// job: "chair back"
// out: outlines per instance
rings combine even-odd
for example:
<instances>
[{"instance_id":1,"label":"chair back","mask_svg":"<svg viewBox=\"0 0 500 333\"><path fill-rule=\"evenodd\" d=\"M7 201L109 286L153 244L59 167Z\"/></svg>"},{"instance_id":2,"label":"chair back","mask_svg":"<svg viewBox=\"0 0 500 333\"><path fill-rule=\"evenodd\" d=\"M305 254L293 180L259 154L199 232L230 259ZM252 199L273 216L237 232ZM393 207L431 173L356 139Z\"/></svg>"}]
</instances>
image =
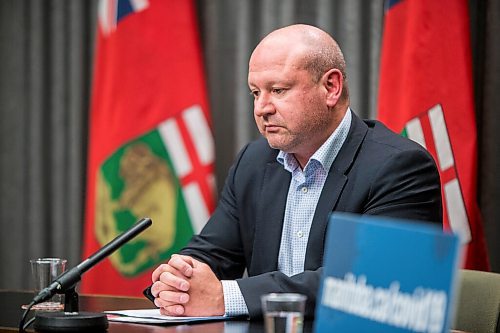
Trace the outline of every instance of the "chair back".
<instances>
[{"instance_id":1,"label":"chair back","mask_svg":"<svg viewBox=\"0 0 500 333\"><path fill-rule=\"evenodd\" d=\"M455 320L452 329L475 333L500 333L500 274L494 273L462 269L459 273L459 284L457 290L457 298Z\"/></svg>"}]
</instances>

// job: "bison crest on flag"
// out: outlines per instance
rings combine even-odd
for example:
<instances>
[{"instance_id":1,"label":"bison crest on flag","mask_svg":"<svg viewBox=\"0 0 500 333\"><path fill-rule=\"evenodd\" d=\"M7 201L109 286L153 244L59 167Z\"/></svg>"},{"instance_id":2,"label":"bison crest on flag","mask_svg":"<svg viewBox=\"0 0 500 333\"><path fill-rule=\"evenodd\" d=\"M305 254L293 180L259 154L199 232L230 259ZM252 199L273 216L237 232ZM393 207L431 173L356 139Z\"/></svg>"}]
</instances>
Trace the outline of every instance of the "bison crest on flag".
<instances>
[{"instance_id":1,"label":"bison crest on flag","mask_svg":"<svg viewBox=\"0 0 500 333\"><path fill-rule=\"evenodd\" d=\"M209 216L209 208L196 190L199 185L189 173L194 171L186 169L187 157L179 149L183 142L176 125L179 120L170 118L154 129L126 143L120 147L100 165L96 185L95 236L102 247L143 217L150 217L153 221L153 226L121 248L110 257L112 265L124 276L133 277L167 259L182 248L194 233L198 231ZM201 108L195 106L184 111L181 118L201 120ZM204 137L203 131L198 131L197 137ZM212 157L209 162L214 162Z\"/></svg>"}]
</instances>

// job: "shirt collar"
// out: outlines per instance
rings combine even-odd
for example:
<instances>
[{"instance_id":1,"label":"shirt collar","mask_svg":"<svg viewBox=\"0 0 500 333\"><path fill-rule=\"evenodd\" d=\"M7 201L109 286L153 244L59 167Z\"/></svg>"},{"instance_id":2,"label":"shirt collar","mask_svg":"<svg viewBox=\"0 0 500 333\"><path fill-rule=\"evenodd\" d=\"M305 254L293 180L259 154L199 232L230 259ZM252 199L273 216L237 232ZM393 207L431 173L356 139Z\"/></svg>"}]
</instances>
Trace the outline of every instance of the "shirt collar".
<instances>
[{"instance_id":1,"label":"shirt collar","mask_svg":"<svg viewBox=\"0 0 500 333\"><path fill-rule=\"evenodd\" d=\"M352 117L350 107L347 111L339 125L330 136L322 145L311 157L303 170L306 170L312 159L313 160L318 161L324 170L328 173L336 157L346 138L350 128ZM287 153L280 150L276 158L278 162L284 166L285 170L293 173L300 166L292 153Z\"/></svg>"}]
</instances>

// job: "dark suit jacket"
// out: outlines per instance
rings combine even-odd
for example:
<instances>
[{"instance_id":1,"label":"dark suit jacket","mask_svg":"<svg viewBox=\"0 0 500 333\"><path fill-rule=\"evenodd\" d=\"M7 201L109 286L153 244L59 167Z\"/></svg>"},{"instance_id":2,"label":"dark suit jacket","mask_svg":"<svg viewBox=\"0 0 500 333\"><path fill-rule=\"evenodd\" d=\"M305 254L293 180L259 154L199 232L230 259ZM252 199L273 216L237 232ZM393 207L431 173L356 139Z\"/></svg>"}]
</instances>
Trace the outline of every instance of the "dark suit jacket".
<instances>
[{"instance_id":1,"label":"dark suit jacket","mask_svg":"<svg viewBox=\"0 0 500 333\"><path fill-rule=\"evenodd\" d=\"M297 292L307 295L306 316L313 316L321 273L328 214L333 211L380 215L442 223L441 193L439 175L432 157L419 145L392 132L379 122L361 120L353 113L350 132L331 168L319 200L312 223L305 260L305 271L290 278L277 270L278 256L287 195L292 175L276 161L278 151L270 148L266 140L262 138L247 145L240 153L230 170L216 210L202 231L180 253L190 255L208 264L220 279L236 279L247 304L251 318L261 317L260 295L271 292ZM241 278L246 267L249 276Z\"/></svg>"}]
</instances>

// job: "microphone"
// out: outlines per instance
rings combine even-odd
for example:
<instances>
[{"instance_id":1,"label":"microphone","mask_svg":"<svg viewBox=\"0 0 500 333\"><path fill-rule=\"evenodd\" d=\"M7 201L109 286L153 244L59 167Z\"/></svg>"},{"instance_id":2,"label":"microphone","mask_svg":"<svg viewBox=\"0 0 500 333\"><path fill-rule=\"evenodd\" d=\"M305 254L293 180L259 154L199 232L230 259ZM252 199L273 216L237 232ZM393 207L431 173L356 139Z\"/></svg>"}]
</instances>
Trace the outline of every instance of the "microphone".
<instances>
[{"instance_id":1,"label":"microphone","mask_svg":"<svg viewBox=\"0 0 500 333\"><path fill-rule=\"evenodd\" d=\"M63 293L69 289L73 288L81 279L81 275L94 266L103 259L110 255L124 244L152 225L152 220L149 218L144 218L139 221L131 228L118 236L75 267L65 272L58 277L47 287L40 291L38 295L34 297L33 302L37 304L47 300L57 293Z\"/></svg>"}]
</instances>

